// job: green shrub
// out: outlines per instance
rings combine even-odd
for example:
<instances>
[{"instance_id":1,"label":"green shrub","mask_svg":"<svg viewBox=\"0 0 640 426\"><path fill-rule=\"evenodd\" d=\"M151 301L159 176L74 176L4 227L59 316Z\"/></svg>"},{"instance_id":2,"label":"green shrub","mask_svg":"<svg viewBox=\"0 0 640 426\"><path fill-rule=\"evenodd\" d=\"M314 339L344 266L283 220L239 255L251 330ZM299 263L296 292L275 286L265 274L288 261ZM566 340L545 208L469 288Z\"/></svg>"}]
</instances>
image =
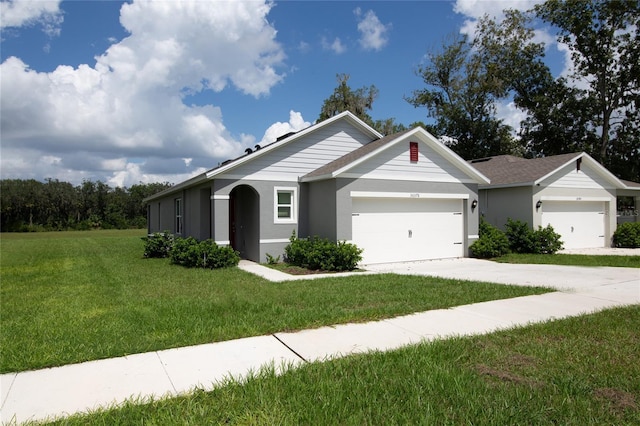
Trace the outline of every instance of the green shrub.
<instances>
[{"instance_id":1,"label":"green shrub","mask_svg":"<svg viewBox=\"0 0 640 426\"><path fill-rule=\"evenodd\" d=\"M613 236L613 243L615 247L626 248L640 248L640 222L628 222L619 224Z\"/></svg>"},{"instance_id":2,"label":"green shrub","mask_svg":"<svg viewBox=\"0 0 640 426\"><path fill-rule=\"evenodd\" d=\"M537 254L553 254L562 249L563 247L563 243L559 234L555 232L551 225L547 225L545 228L539 227L540 228L532 233L533 237L534 245L532 249L532 253Z\"/></svg>"},{"instance_id":3,"label":"green shrub","mask_svg":"<svg viewBox=\"0 0 640 426\"><path fill-rule=\"evenodd\" d=\"M202 256L202 267L204 268L213 269L237 266L240 259L239 254L231 246L218 246L213 240L209 239L200 242L198 247Z\"/></svg>"},{"instance_id":4,"label":"green shrub","mask_svg":"<svg viewBox=\"0 0 640 426\"><path fill-rule=\"evenodd\" d=\"M141 239L145 242L144 253L144 258L164 258L168 257L173 246L174 238L172 234L168 231L157 232Z\"/></svg>"},{"instance_id":5,"label":"green shrub","mask_svg":"<svg viewBox=\"0 0 640 426\"><path fill-rule=\"evenodd\" d=\"M289 263L293 265L313 270L338 271L347 271L356 269L357 265L362 259L362 250L353 244L342 241L336 243L326 239L322 239L316 236L302 239L296 237L294 233L290 239L290 244L285 247L285 260Z\"/></svg>"},{"instance_id":6,"label":"green shrub","mask_svg":"<svg viewBox=\"0 0 640 426\"><path fill-rule=\"evenodd\" d=\"M509 247L512 252L517 253L544 254L553 254L562 249L563 245L560 235L556 233L551 225L544 228L540 227L534 232L526 222L518 221L514 221L508 218L505 233L509 241Z\"/></svg>"},{"instance_id":7,"label":"green shrub","mask_svg":"<svg viewBox=\"0 0 640 426\"><path fill-rule=\"evenodd\" d=\"M210 239L199 242L193 237L175 239L173 246L170 252L171 263L191 268L205 268L212 269L236 266L240 259L238 253L230 247L223 246L219 246Z\"/></svg>"},{"instance_id":8,"label":"green shrub","mask_svg":"<svg viewBox=\"0 0 640 426\"><path fill-rule=\"evenodd\" d=\"M534 231L529 226L526 222L518 221L520 220L515 221L509 218L507 221L505 228L505 234L509 241L509 249L515 253L533 253L535 249Z\"/></svg>"},{"instance_id":9,"label":"green shrub","mask_svg":"<svg viewBox=\"0 0 640 426\"><path fill-rule=\"evenodd\" d=\"M481 218L479 229L479 239L474 242L470 247L471 255L478 258L493 258L502 256L509 253L509 241L507 237L504 233Z\"/></svg>"}]
</instances>

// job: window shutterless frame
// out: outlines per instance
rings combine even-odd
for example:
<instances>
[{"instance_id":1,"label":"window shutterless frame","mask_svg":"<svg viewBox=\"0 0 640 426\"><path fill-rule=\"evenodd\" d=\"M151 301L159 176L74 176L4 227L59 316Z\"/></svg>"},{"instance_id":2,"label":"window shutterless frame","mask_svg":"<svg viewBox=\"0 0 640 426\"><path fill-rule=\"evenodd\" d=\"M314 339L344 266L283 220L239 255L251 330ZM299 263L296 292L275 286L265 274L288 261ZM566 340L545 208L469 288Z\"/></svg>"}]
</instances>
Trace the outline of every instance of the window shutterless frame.
<instances>
[{"instance_id":1,"label":"window shutterless frame","mask_svg":"<svg viewBox=\"0 0 640 426\"><path fill-rule=\"evenodd\" d=\"M297 223L297 188L293 187L274 187L274 223Z\"/></svg>"}]
</instances>

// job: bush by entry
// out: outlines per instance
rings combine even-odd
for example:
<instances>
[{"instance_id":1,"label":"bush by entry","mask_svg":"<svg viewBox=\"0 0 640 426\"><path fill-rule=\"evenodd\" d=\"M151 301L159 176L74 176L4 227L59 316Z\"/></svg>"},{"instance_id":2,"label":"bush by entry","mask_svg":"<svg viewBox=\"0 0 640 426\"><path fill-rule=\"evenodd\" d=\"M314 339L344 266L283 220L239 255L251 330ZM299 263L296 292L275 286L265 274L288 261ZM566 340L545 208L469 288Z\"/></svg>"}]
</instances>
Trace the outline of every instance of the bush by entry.
<instances>
[{"instance_id":1,"label":"bush by entry","mask_svg":"<svg viewBox=\"0 0 640 426\"><path fill-rule=\"evenodd\" d=\"M182 238L176 238L169 232L166 231L161 233L155 233L149 236L143 238L145 244L144 257L149 258L161 258L170 257L171 263L192 268L198 268L213 269L236 266L238 265L240 258L238 253L230 247L223 246L219 246L210 239L198 242L194 237Z\"/></svg>"}]
</instances>

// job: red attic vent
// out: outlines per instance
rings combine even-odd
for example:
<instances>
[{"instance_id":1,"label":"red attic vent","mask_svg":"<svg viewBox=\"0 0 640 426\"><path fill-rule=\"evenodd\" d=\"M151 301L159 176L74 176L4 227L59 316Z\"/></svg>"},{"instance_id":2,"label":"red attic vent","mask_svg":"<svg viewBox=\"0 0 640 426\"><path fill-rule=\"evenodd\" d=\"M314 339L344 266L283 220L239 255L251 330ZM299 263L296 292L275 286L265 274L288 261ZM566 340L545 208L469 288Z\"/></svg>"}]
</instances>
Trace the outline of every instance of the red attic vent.
<instances>
[{"instance_id":1,"label":"red attic vent","mask_svg":"<svg viewBox=\"0 0 640 426\"><path fill-rule=\"evenodd\" d=\"M415 163L419 162L418 161L418 155L419 151L417 142L410 142L410 162Z\"/></svg>"}]
</instances>

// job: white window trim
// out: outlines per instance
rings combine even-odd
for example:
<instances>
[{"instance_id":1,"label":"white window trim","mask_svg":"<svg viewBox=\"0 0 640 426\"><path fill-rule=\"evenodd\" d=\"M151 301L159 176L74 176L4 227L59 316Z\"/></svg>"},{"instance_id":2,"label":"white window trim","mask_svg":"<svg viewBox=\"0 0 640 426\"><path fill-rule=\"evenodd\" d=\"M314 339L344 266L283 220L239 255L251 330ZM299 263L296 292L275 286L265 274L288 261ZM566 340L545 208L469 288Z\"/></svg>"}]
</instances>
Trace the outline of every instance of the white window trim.
<instances>
[{"instance_id":1,"label":"white window trim","mask_svg":"<svg viewBox=\"0 0 640 426\"><path fill-rule=\"evenodd\" d=\"M296 187L274 187L274 223L279 224L293 224L297 223L297 210L298 200ZM292 192L291 204L291 218L278 218L278 192Z\"/></svg>"}]
</instances>

